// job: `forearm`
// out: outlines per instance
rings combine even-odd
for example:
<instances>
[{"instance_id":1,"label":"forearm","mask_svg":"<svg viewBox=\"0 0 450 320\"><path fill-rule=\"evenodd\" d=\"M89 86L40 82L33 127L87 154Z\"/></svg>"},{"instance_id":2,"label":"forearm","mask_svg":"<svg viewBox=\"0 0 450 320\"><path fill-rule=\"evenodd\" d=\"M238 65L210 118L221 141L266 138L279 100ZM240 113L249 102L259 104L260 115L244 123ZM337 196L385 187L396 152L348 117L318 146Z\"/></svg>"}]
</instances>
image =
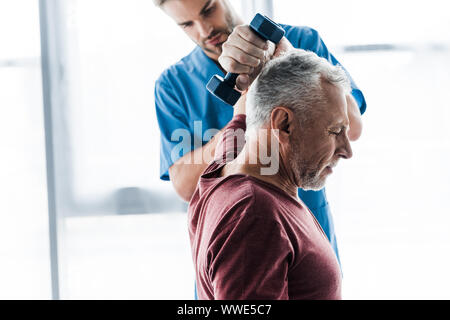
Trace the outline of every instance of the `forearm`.
<instances>
[{"instance_id":1,"label":"forearm","mask_svg":"<svg viewBox=\"0 0 450 320\"><path fill-rule=\"evenodd\" d=\"M347 104L347 111L350 124L349 133L348 131L349 140L351 141L355 141L359 139L362 133L362 126L363 128L362 122L361 115L358 104L354 98L351 94L350 94L346 96Z\"/></svg>"},{"instance_id":2,"label":"forearm","mask_svg":"<svg viewBox=\"0 0 450 320\"><path fill-rule=\"evenodd\" d=\"M171 180L175 190L177 193L184 201L189 202L194 192L200 177L209 164L214 158L214 154L217 143L222 133L221 129L208 143L196 149L185 155L173 164L169 169L170 180Z\"/></svg>"}]
</instances>

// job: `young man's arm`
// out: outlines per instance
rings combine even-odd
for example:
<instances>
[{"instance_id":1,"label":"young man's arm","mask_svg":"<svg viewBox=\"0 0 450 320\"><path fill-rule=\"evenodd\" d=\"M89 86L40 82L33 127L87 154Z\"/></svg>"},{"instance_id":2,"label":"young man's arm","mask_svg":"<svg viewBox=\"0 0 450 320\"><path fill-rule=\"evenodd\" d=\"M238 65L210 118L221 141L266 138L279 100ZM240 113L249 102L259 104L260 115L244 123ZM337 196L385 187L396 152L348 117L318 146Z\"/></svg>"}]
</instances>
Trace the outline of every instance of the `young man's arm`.
<instances>
[{"instance_id":1,"label":"young man's arm","mask_svg":"<svg viewBox=\"0 0 450 320\"><path fill-rule=\"evenodd\" d=\"M184 201L189 202L196 188L199 179L201 175L208 166L208 164L212 161L217 143L222 131L220 131L205 145L192 151L181 158L172 165L169 170L170 179L176 192ZM193 159L202 159L202 163L195 164Z\"/></svg>"},{"instance_id":2,"label":"young man's arm","mask_svg":"<svg viewBox=\"0 0 450 320\"><path fill-rule=\"evenodd\" d=\"M349 140L351 141L355 141L359 139L362 133L362 129L363 127L360 109L354 97L350 94L346 96L347 104L347 112L350 124L350 127L348 132Z\"/></svg>"},{"instance_id":3,"label":"young man's arm","mask_svg":"<svg viewBox=\"0 0 450 320\"><path fill-rule=\"evenodd\" d=\"M184 201L189 202L196 189L199 178L214 158L216 147L221 138L224 129L222 129L205 145L192 151L181 158L172 165L169 169L170 180L171 180L176 192ZM245 94L234 107L234 115L241 114L245 114ZM194 163L194 159L202 159L201 163Z\"/></svg>"}]
</instances>

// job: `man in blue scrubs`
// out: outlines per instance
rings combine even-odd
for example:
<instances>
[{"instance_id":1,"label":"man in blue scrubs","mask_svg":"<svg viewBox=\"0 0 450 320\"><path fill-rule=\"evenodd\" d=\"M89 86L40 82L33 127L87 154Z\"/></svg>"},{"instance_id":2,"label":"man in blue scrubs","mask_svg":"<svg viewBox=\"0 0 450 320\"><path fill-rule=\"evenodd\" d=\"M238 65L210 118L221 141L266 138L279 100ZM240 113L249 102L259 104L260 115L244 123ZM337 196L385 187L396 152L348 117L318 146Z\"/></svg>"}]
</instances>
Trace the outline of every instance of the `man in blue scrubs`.
<instances>
[{"instance_id":1,"label":"man in blue scrubs","mask_svg":"<svg viewBox=\"0 0 450 320\"><path fill-rule=\"evenodd\" d=\"M222 45L232 33L236 26L244 23L226 0L154 0L157 5L176 22L197 45L195 49L181 60L164 71L155 84L155 100L157 117L161 132L160 169L161 180L171 180L178 195L188 202L193 194L200 176L214 153L216 142L215 138L209 139L207 129L223 129L232 118L233 108L223 102L207 91L206 84L214 74L224 75L225 71L219 64L218 59L222 52ZM299 188L299 196L313 213L325 232L339 260L338 251L332 218L324 190L318 191L304 191ZM316 31L308 27L297 27L282 25L286 32L285 36L294 47L312 51L336 65L340 64L329 51ZM227 70L240 73L252 73L252 66L266 51L265 43L254 43L253 52L244 40L241 47L237 41L234 50L228 50L229 55L223 61L228 64ZM354 141L359 138L362 126L360 116L364 113L366 106L363 94L351 79L352 95L347 96L350 124L349 138ZM192 141L201 141L200 146L190 143L179 150L180 134L174 134L178 128L190 134ZM202 163L193 159L205 159ZM252 38L242 39L251 42Z\"/></svg>"}]
</instances>

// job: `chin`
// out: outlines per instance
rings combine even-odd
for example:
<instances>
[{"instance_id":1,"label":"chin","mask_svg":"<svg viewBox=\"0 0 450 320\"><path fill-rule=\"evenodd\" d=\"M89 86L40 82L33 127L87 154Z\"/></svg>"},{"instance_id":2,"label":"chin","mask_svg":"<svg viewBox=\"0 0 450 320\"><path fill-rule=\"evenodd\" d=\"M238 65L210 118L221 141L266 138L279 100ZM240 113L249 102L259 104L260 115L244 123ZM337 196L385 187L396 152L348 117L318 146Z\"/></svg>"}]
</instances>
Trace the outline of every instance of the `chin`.
<instances>
[{"instance_id":1,"label":"chin","mask_svg":"<svg viewBox=\"0 0 450 320\"><path fill-rule=\"evenodd\" d=\"M326 181L326 177L323 177L319 175L311 179L305 179L303 184L300 186L303 190L308 191L317 191L322 190L325 186Z\"/></svg>"},{"instance_id":2,"label":"chin","mask_svg":"<svg viewBox=\"0 0 450 320\"><path fill-rule=\"evenodd\" d=\"M219 46L208 46L204 45L200 47L202 48L202 50L209 56L215 56L213 57L217 60L220 55L221 55L222 51L221 45Z\"/></svg>"}]
</instances>

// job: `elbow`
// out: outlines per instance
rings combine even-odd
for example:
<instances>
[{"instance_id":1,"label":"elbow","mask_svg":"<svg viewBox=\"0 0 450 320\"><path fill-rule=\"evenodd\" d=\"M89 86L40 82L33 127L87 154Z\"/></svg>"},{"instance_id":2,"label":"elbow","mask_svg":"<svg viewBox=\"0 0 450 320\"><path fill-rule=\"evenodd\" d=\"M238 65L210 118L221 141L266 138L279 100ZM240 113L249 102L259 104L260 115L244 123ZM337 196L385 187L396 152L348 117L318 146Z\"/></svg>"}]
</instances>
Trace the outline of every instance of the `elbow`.
<instances>
[{"instance_id":1,"label":"elbow","mask_svg":"<svg viewBox=\"0 0 450 320\"><path fill-rule=\"evenodd\" d=\"M189 177L185 177L182 173L177 166L172 166L169 170L170 179L175 191L180 198L184 201L189 203L195 191L196 183L194 185Z\"/></svg>"},{"instance_id":2,"label":"elbow","mask_svg":"<svg viewBox=\"0 0 450 320\"><path fill-rule=\"evenodd\" d=\"M186 188L179 187L174 181L173 184L173 185L176 192L179 197L185 202L189 203L192 197L194 192L187 191Z\"/></svg>"},{"instance_id":3,"label":"elbow","mask_svg":"<svg viewBox=\"0 0 450 320\"><path fill-rule=\"evenodd\" d=\"M348 137L351 142L355 141L359 139L362 133L363 126L362 121L362 119L359 107L352 95L347 95L346 99L347 101L347 110L349 121L349 126Z\"/></svg>"},{"instance_id":4,"label":"elbow","mask_svg":"<svg viewBox=\"0 0 450 320\"><path fill-rule=\"evenodd\" d=\"M356 141L361 137L362 133L363 126L360 116L357 120L352 122L348 133L349 140L353 142L354 141Z\"/></svg>"}]
</instances>

